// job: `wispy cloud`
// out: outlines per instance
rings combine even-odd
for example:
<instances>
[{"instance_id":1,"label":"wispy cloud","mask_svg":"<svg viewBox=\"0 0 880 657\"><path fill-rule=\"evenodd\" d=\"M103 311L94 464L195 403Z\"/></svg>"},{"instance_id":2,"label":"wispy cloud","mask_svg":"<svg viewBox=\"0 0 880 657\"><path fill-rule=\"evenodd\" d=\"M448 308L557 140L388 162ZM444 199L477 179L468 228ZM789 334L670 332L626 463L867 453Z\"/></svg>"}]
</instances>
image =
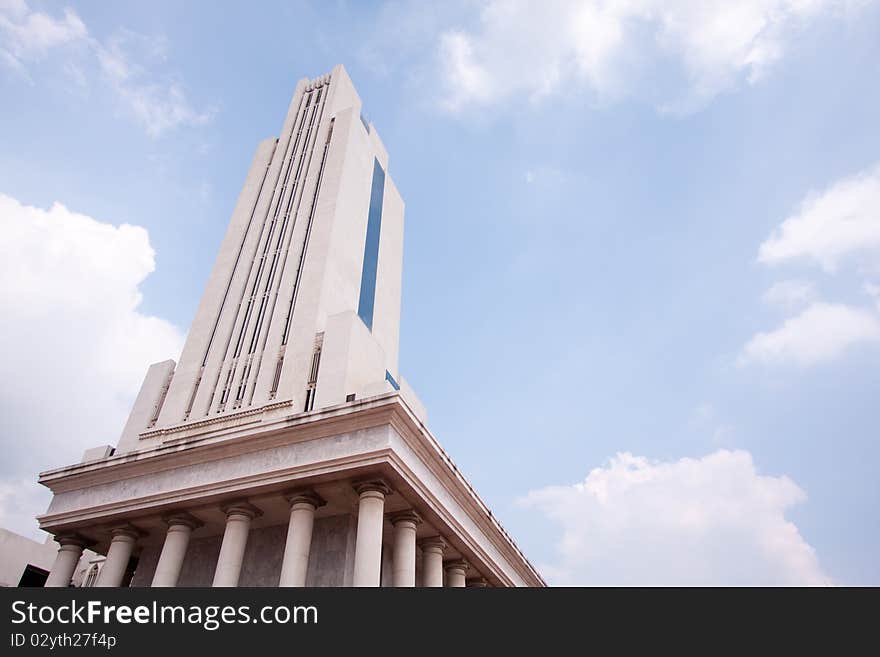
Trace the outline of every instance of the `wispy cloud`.
<instances>
[{"instance_id":1,"label":"wispy cloud","mask_svg":"<svg viewBox=\"0 0 880 657\"><path fill-rule=\"evenodd\" d=\"M722 421L714 405L708 402L704 402L696 407L691 414L688 423L691 429L702 434L707 434L711 436L711 442L717 446L724 446L732 440L736 434L733 426Z\"/></svg>"},{"instance_id":2,"label":"wispy cloud","mask_svg":"<svg viewBox=\"0 0 880 657\"><path fill-rule=\"evenodd\" d=\"M87 86L88 72L94 69L111 89L129 114L152 136L156 137L181 126L200 125L210 121L215 112L214 108L199 109L189 99L185 86L176 76L160 74L155 64L165 62L167 46L162 39L144 36L128 30L120 30L111 38L102 40L92 36L83 20L72 9L65 9L60 17L33 10L22 0L3 0L0 4L0 61L17 74L31 79L30 66L57 54L61 65L79 87Z\"/></svg>"},{"instance_id":3,"label":"wispy cloud","mask_svg":"<svg viewBox=\"0 0 880 657\"><path fill-rule=\"evenodd\" d=\"M814 300L817 295L814 283L810 281L793 279L780 281L772 285L761 298L767 305L785 310L794 310Z\"/></svg>"},{"instance_id":4,"label":"wispy cloud","mask_svg":"<svg viewBox=\"0 0 880 657\"><path fill-rule=\"evenodd\" d=\"M651 100L664 112L685 113L698 109L719 94L743 84L753 84L763 78L784 53L793 33L808 21L861 4L831 0L776 0L673 2L661 0L550 0L538 9L529 1L492 0L483 4L477 29L449 29L440 36L438 56L445 86L444 107L453 112L473 106L500 103L515 95L536 99L573 89L588 89L602 100L613 100L657 83L657 62L675 69L669 78L678 80ZM651 85L638 85L649 78Z\"/></svg>"},{"instance_id":5,"label":"wispy cloud","mask_svg":"<svg viewBox=\"0 0 880 657\"><path fill-rule=\"evenodd\" d=\"M46 13L30 10L24 0L3 0L0 4L0 57L10 67L24 73L28 61L43 59L54 49L66 45L86 42L88 38L88 31L85 24L73 10L65 9L61 18L54 18Z\"/></svg>"},{"instance_id":6,"label":"wispy cloud","mask_svg":"<svg viewBox=\"0 0 880 657\"><path fill-rule=\"evenodd\" d=\"M816 262L826 271L833 272L843 258L856 253L869 251L880 252L880 164L852 176L838 181L822 192L811 192L802 202L798 212L785 220L760 246L758 260L764 264L775 265L799 259Z\"/></svg>"},{"instance_id":7,"label":"wispy cloud","mask_svg":"<svg viewBox=\"0 0 880 657\"><path fill-rule=\"evenodd\" d=\"M95 52L103 75L136 118L153 137L182 125L199 125L210 121L216 111L212 108L198 111L187 98L186 90L180 82L174 79L157 82L152 74L141 62L166 57L164 40L148 38L126 30L103 44L95 44ZM143 55L136 59L131 53L139 51Z\"/></svg>"},{"instance_id":8,"label":"wispy cloud","mask_svg":"<svg viewBox=\"0 0 880 657\"><path fill-rule=\"evenodd\" d=\"M861 264L875 262L880 252L880 164L837 181L821 192L811 192L802 200L796 213L785 219L759 247L757 262L776 267L793 261L816 265L826 274L839 274L840 263L857 255L868 259ZM752 363L810 366L833 361L857 345L880 343L880 305L862 307L819 300L813 282L801 280L784 280L773 285L764 295L765 302L792 312L806 306L801 312L788 318L776 329L758 332L746 342L738 359L740 367ZM861 281L862 290L877 300L880 290L871 281Z\"/></svg>"},{"instance_id":9,"label":"wispy cloud","mask_svg":"<svg viewBox=\"0 0 880 657\"><path fill-rule=\"evenodd\" d=\"M760 332L751 338L744 347L739 362L745 364L754 362L767 364L778 363L792 363L803 367L832 361L856 344L880 342L880 319L871 311L840 304L816 302L798 315L788 319L777 329L767 332Z\"/></svg>"}]
</instances>

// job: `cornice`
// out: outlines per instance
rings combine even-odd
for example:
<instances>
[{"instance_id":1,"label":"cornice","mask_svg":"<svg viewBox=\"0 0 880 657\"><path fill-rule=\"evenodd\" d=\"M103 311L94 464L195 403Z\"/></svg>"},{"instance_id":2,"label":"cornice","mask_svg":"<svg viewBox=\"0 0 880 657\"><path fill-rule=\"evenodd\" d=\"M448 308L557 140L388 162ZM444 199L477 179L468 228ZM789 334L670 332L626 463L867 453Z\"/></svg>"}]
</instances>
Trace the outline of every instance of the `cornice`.
<instances>
[{"instance_id":1,"label":"cornice","mask_svg":"<svg viewBox=\"0 0 880 657\"><path fill-rule=\"evenodd\" d=\"M292 405L292 399L278 402L274 402L255 408L222 414L204 419L184 422L169 426L145 431L139 434L139 439L143 440L173 435L179 433L205 427L220 425L227 425L231 422L233 423L242 418L263 414L267 412Z\"/></svg>"},{"instance_id":2,"label":"cornice","mask_svg":"<svg viewBox=\"0 0 880 657\"><path fill-rule=\"evenodd\" d=\"M262 474L200 485L174 491L142 496L132 500L126 500L58 513L49 513L37 516L41 529L51 532L58 528L103 521L109 515L120 516L135 513L142 515L151 513L155 509L186 507L192 513L208 507L216 508L216 498L221 497L251 495L255 487L271 487L289 483L292 477L311 477L378 466L388 463L389 449L383 449L325 461L315 464L298 465L266 475Z\"/></svg>"},{"instance_id":3,"label":"cornice","mask_svg":"<svg viewBox=\"0 0 880 657\"><path fill-rule=\"evenodd\" d=\"M88 487L207 461L212 461L280 446L389 424L411 450L418 456L494 546L526 581L541 585L545 582L433 436L396 391L316 412L280 415L230 426L230 419L252 418L285 407L290 402L277 402L261 408L143 433L167 438L160 445L112 457L102 461L77 464L41 473L39 482L56 493ZM294 475L325 473L362 466L366 463L391 463L424 498L432 499L436 510L444 507L391 449L308 465L286 468L272 473L212 484L139 499L129 504L117 504L66 513L41 515L41 524L58 526L110 513L119 513L145 505L190 502L213 495L247 490L248 486L278 484ZM444 521L455 527L460 537L470 535L448 512L440 514ZM489 564L493 561L475 541L469 540L467 546ZM173 434L194 429L202 431L175 439Z\"/></svg>"},{"instance_id":4,"label":"cornice","mask_svg":"<svg viewBox=\"0 0 880 657\"><path fill-rule=\"evenodd\" d=\"M401 409L392 417L392 424L397 432L431 470L451 493L456 500L490 539L498 550L507 557L509 562L517 565L524 564L526 569L516 568L526 581L533 580L546 587L545 581L464 476L433 435L405 403L402 399ZM468 535L463 527L459 527L461 535ZM479 546L475 546L477 551L488 557ZM418 480L414 473L409 473L414 480Z\"/></svg>"},{"instance_id":5,"label":"cornice","mask_svg":"<svg viewBox=\"0 0 880 657\"><path fill-rule=\"evenodd\" d=\"M406 464L397 453L392 450L390 456L393 466L404 479L431 508L445 525L453 529L452 533L467 550L476 555L477 560L487 565L503 583L509 586L515 586L514 582L502 566L496 565L497 559L489 554L486 549L473 535L448 509L424 482ZM445 481L441 480L443 485L497 551L523 580L533 586L541 586L546 585L543 579L527 559L505 533L499 531L488 515L475 513L472 501L455 488L450 488Z\"/></svg>"},{"instance_id":6,"label":"cornice","mask_svg":"<svg viewBox=\"0 0 880 657\"><path fill-rule=\"evenodd\" d=\"M211 424L203 425L208 429L201 434L169 439L160 444L146 449L120 454L101 461L85 462L40 473L39 482L57 493L112 482L180 467L264 450L283 445L356 431L389 423L397 393L388 393L382 396L366 399L358 404L350 404L333 407L317 413L300 413L288 416L275 416L263 422L251 422L244 426L224 426L213 432Z\"/></svg>"}]
</instances>

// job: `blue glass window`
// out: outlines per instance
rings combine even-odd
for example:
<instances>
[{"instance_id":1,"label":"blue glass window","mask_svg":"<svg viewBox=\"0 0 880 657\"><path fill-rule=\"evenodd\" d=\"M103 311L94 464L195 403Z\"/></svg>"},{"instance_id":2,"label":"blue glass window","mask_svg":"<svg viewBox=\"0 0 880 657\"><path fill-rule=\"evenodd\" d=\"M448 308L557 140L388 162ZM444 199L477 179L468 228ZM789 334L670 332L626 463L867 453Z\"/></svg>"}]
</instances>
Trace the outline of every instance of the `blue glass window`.
<instances>
[{"instance_id":1,"label":"blue glass window","mask_svg":"<svg viewBox=\"0 0 880 657\"><path fill-rule=\"evenodd\" d=\"M395 390L399 391L400 387L399 385L389 371L386 370L385 377L386 381L390 383Z\"/></svg>"},{"instance_id":2,"label":"blue glass window","mask_svg":"<svg viewBox=\"0 0 880 657\"><path fill-rule=\"evenodd\" d=\"M385 174L378 160L374 158L374 166L363 262L358 314L367 327L372 330L377 274L383 200L384 198Z\"/></svg>"}]
</instances>

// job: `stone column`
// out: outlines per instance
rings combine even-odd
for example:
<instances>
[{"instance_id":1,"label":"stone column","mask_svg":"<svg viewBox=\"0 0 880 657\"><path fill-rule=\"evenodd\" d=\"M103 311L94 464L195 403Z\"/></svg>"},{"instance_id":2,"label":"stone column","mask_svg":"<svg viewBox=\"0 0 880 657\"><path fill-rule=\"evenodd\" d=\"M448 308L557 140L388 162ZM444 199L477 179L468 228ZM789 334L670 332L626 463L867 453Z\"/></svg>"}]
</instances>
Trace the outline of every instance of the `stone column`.
<instances>
[{"instance_id":1,"label":"stone column","mask_svg":"<svg viewBox=\"0 0 880 657\"><path fill-rule=\"evenodd\" d=\"M227 516L227 520L212 586L217 587L237 587L252 519L261 515L261 511L244 500L221 507Z\"/></svg>"},{"instance_id":2,"label":"stone column","mask_svg":"<svg viewBox=\"0 0 880 657\"><path fill-rule=\"evenodd\" d=\"M485 578L481 577L478 577L470 579L466 582L467 587L478 588L485 588L489 586L488 582Z\"/></svg>"},{"instance_id":3,"label":"stone column","mask_svg":"<svg viewBox=\"0 0 880 657\"><path fill-rule=\"evenodd\" d=\"M138 538L144 533L132 525L127 524L111 528L112 539L104 562L98 576L95 587L119 587L128 567L129 561Z\"/></svg>"},{"instance_id":4,"label":"stone column","mask_svg":"<svg viewBox=\"0 0 880 657\"><path fill-rule=\"evenodd\" d=\"M446 542L439 536L423 540L420 545L422 552L422 578L424 587L443 587L443 554L447 546Z\"/></svg>"},{"instance_id":5,"label":"stone column","mask_svg":"<svg viewBox=\"0 0 880 657\"><path fill-rule=\"evenodd\" d=\"M372 480L354 485L360 497L359 503L353 579L353 587L378 587L380 583L382 540L385 498L392 491L383 480Z\"/></svg>"},{"instance_id":6,"label":"stone column","mask_svg":"<svg viewBox=\"0 0 880 657\"><path fill-rule=\"evenodd\" d=\"M450 562L445 565L446 577L446 587L466 587L466 573L468 568L468 564L465 561L459 560L457 561Z\"/></svg>"},{"instance_id":7,"label":"stone column","mask_svg":"<svg viewBox=\"0 0 880 657\"><path fill-rule=\"evenodd\" d=\"M388 518L394 527L393 542L392 569L392 586L397 587L415 587L416 555L416 528L422 521L419 515L414 510L408 510L393 514Z\"/></svg>"},{"instance_id":8,"label":"stone column","mask_svg":"<svg viewBox=\"0 0 880 657\"><path fill-rule=\"evenodd\" d=\"M299 491L290 493L286 496L290 505L290 518L279 583L279 587L301 587L305 586L315 513L316 509L325 504L324 500L313 491Z\"/></svg>"},{"instance_id":9,"label":"stone column","mask_svg":"<svg viewBox=\"0 0 880 657\"><path fill-rule=\"evenodd\" d=\"M56 537L56 541L60 544L54 563L44 585L46 587L67 587L70 583L85 547L90 544L89 540L79 534L64 534Z\"/></svg>"},{"instance_id":10,"label":"stone column","mask_svg":"<svg viewBox=\"0 0 880 657\"><path fill-rule=\"evenodd\" d=\"M176 587L192 532L196 528L204 524L196 518L186 513L179 513L166 516L165 521L168 526L166 536L152 582L151 587Z\"/></svg>"}]
</instances>

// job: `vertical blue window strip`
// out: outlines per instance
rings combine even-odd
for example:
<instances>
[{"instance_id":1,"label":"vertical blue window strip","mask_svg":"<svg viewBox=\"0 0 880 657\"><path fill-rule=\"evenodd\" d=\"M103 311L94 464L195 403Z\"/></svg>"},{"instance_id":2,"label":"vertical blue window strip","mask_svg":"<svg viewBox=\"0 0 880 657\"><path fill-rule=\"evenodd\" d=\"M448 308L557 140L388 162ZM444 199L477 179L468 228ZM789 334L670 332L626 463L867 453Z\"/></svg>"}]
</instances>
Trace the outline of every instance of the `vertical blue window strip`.
<instances>
[{"instance_id":1,"label":"vertical blue window strip","mask_svg":"<svg viewBox=\"0 0 880 657\"><path fill-rule=\"evenodd\" d=\"M365 244L358 311L359 316L368 328L372 330L377 274L382 211L384 195L385 174L378 160L374 159L374 163L367 229Z\"/></svg>"},{"instance_id":2,"label":"vertical blue window strip","mask_svg":"<svg viewBox=\"0 0 880 657\"><path fill-rule=\"evenodd\" d=\"M394 378L390 373L390 372L386 370L385 377L386 381L388 381L396 391L400 391L400 386Z\"/></svg>"}]
</instances>

